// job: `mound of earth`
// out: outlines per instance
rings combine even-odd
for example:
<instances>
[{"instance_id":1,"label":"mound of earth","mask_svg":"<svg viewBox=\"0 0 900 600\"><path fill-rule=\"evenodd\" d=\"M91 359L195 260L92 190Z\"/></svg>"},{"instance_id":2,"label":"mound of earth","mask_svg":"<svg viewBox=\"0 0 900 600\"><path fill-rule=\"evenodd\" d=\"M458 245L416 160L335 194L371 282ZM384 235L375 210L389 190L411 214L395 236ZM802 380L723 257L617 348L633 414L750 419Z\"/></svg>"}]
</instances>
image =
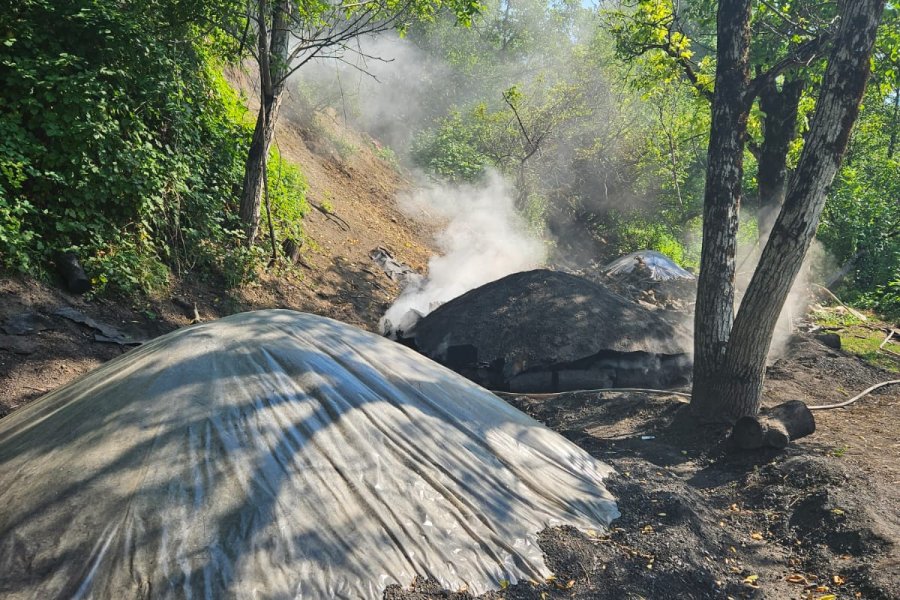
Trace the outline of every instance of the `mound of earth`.
<instances>
[{"instance_id":1,"label":"mound of earth","mask_svg":"<svg viewBox=\"0 0 900 600\"><path fill-rule=\"evenodd\" d=\"M679 266L666 256L658 252L647 250L625 255L598 269L591 278L608 286L618 293L639 303L646 308L658 311L659 316L670 321L683 324L692 317L691 311L696 295L696 276Z\"/></svg>"},{"instance_id":2,"label":"mound of earth","mask_svg":"<svg viewBox=\"0 0 900 600\"><path fill-rule=\"evenodd\" d=\"M690 339L687 331L601 285L564 272L540 269L510 275L475 289L441 306L420 321L415 328L414 344L419 351L486 387L493 389L532 392L627 386L657 387L683 383L688 375Z\"/></svg>"},{"instance_id":3,"label":"mound of earth","mask_svg":"<svg viewBox=\"0 0 900 600\"><path fill-rule=\"evenodd\" d=\"M675 279L695 279L694 275L678 265L668 257L660 252L649 250L644 250L625 255L611 262L601 269L602 273L608 277L618 277L636 272L653 281L665 281Z\"/></svg>"},{"instance_id":4,"label":"mound of earth","mask_svg":"<svg viewBox=\"0 0 900 600\"><path fill-rule=\"evenodd\" d=\"M323 317L281 310L246 313L172 332L116 359L0 421L0 596L7 599L81 597L108 598L164 597L241 598L380 598L388 584L408 584L418 577L433 578L444 587L482 592L507 583L549 576L536 538L546 526L563 524L601 530L619 514L601 481L611 470L566 439L454 373L389 340Z\"/></svg>"}]
</instances>

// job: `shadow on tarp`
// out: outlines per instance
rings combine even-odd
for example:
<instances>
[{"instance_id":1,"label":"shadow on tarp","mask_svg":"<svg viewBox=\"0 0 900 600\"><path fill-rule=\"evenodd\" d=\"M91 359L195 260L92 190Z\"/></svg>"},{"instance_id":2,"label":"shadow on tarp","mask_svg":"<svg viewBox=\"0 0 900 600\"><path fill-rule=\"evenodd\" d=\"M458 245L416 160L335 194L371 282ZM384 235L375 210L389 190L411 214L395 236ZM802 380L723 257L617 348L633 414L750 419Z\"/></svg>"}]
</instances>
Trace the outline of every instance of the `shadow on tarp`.
<instances>
[{"instance_id":1,"label":"shadow on tarp","mask_svg":"<svg viewBox=\"0 0 900 600\"><path fill-rule=\"evenodd\" d=\"M480 593L506 579L537 578L547 574L535 536L547 525L566 523L585 528L606 526L618 514L600 479L610 470L580 449L482 389L398 344L329 319L288 311L258 311L176 331L123 356L0 421L0 592L5 598L64 597L204 597L379 598L388 583L407 584L417 575L435 578L446 587Z\"/></svg>"}]
</instances>

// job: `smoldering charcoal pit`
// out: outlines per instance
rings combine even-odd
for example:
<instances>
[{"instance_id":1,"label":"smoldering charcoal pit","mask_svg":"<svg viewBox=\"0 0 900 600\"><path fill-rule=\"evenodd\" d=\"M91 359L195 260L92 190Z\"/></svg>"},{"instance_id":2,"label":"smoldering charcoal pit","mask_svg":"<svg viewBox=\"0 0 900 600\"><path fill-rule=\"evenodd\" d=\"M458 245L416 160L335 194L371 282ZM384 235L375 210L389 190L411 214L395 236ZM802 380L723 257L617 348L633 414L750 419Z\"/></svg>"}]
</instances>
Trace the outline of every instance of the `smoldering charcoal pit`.
<instances>
[{"instance_id":1,"label":"smoldering charcoal pit","mask_svg":"<svg viewBox=\"0 0 900 600\"><path fill-rule=\"evenodd\" d=\"M441 306L417 324L412 342L419 351L485 387L497 390L539 392L608 387L664 387L686 383L690 370L690 336L687 330L601 285L567 273L540 269L513 274L473 290Z\"/></svg>"}]
</instances>

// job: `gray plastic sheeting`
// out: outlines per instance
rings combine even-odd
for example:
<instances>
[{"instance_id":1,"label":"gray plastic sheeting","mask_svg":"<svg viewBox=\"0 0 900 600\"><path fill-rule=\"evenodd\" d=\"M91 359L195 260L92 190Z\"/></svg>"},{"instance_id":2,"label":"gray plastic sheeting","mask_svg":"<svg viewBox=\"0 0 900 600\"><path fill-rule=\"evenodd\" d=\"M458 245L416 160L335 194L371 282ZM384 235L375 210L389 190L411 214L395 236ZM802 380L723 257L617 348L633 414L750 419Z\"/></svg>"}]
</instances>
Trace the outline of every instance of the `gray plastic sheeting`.
<instances>
[{"instance_id":1,"label":"gray plastic sheeting","mask_svg":"<svg viewBox=\"0 0 900 600\"><path fill-rule=\"evenodd\" d=\"M638 263L638 259L642 260L649 271L651 279L655 281L665 281L675 279L695 279L693 274L679 266L667 256L659 252L650 250L644 250L625 255L616 259L600 270L608 276L614 276L633 272Z\"/></svg>"},{"instance_id":2,"label":"gray plastic sheeting","mask_svg":"<svg viewBox=\"0 0 900 600\"><path fill-rule=\"evenodd\" d=\"M500 581L547 576L535 534L552 523L599 529L617 516L616 506L600 481L611 470L571 443L462 377L391 341L332 320L290 311L259 311L187 328L163 336L0 420L0 591L2 598L380 598L388 583L408 585L416 575L433 576L446 587L482 593Z\"/></svg>"}]
</instances>

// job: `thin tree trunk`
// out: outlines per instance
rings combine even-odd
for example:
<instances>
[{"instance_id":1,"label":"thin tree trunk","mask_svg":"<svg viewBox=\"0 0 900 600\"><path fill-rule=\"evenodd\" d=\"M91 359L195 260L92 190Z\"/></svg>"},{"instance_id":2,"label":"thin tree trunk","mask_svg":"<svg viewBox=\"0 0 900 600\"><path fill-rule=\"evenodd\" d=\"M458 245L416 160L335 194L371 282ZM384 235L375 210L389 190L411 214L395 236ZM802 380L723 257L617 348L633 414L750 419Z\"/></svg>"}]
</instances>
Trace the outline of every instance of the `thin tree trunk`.
<instances>
[{"instance_id":1,"label":"thin tree trunk","mask_svg":"<svg viewBox=\"0 0 900 600\"><path fill-rule=\"evenodd\" d=\"M245 227L247 246L255 244L259 229L260 205L265 171L285 84L285 74L289 71L288 57L292 0L279 0L270 7L268 0L257 0L257 44L260 87L260 108L245 167L239 215ZM267 20L271 12L271 21Z\"/></svg>"},{"instance_id":2,"label":"thin tree trunk","mask_svg":"<svg viewBox=\"0 0 900 600\"><path fill-rule=\"evenodd\" d=\"M841 163L869 76L869 62L879 21L884 10L885 0L852 0L844 3L837 36L830 58L811 127L797 168L791 176L784 206L776 221L735 321L722 369L703 391L702 399L717 399L720 414L730 420L757 413L760 405L766 358L778 317L816 231L828 189Z\"/></svg>"},{"instance_id":3,"label":"thin tree trunk","mask_svg":"<svg viewBox=\"0 0 900 600\"><path fill-rule=\"evenodd\" d=\"M900 86L894 92L893 115L891 126L891 132L887 152L888 159L893 158L897 144L898 130L900 127Z\"/></svg>"},{"instance_id":4,"label":"thin tree trunk","mask_svg":"<svg viewBox=\"0 0 900 600\"><path fill-rule=\"evenodd\" d=\"M702 420L714 420L721 411L721 399L715 391L715 384L723 363L734 316L734 293L735 260L744 148L748 114L748 108L745 95L748 88L751 0L720 0L717 18L718 43L716 75L705 196L701 261L695 317L695 325L692 412Z\"/></svg>"},{"instance_id":5,"label":"thin tree trunk","mask_svg":"<svg viewBox=\"0 0 900 600\"><path fill-rule=\"evenodd\" d=\"M247 245L253 245L258 235L264 174L267 164L268 153L273 139L278 108L280 104L282 93L275 98L264 98L259 111L256 125L245 165L245 172L243 182L239 215L245 227Z\"/></svg>"},{"instance_id":6,"label":"thin tree trunk","mask_svg":"<svg viewBox=\"0 0 900 600\"><path fill-rule=\"evenodd\" d=\"M759 239L765 243L785 198L787 173L787 156L791 142L795 139L798 109L804 86L803 79L787 80L782 86L782 90L778 90L774 81L760 91L760 108L765 115L763 123L764 131L763 140L760 152L757 182L759 199L758 214Z\"/></svg>"}]
</instances>

